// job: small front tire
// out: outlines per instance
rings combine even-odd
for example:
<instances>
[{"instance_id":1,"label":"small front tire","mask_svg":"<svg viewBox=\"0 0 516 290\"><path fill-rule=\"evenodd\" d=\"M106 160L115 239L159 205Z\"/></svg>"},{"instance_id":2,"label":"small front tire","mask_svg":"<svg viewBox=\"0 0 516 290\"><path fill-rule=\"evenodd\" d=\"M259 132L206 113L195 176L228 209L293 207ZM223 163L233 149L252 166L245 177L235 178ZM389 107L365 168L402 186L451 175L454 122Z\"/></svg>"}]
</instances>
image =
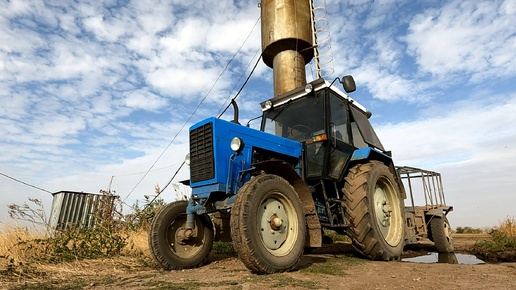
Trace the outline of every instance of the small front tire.
<instances>
[{"instance_id":1,"label":"small front tire","mask_svg":"<svg viewBox=\"0 0 516 290\"><path fill-rule=\"evenodd\" d=\"M177 201L169 204L159 211L152 221L149 233L149 248L156 262L162 267L167 270L175 270L199 267L206 261L211 249L213 241L213 227L211 221L207 215L195 216L195 222L194 235L188 239L183 239L187 216L186 209L188 205L188 201Z\"/></svg>"},{"instance_id":2,"label":"small front tire","mask_svg":"<svg viewBox=\"0 0 516 290\"><path fill-rule=\"evenodd\" d=\"M447 253L454 252L453 240L452 233L452 229L450 225L446 216L441 217L439 216L433 216L430 222L431 231L432 235L432 239L438 252L443 253Z\"/></svg>"}]
</instances>

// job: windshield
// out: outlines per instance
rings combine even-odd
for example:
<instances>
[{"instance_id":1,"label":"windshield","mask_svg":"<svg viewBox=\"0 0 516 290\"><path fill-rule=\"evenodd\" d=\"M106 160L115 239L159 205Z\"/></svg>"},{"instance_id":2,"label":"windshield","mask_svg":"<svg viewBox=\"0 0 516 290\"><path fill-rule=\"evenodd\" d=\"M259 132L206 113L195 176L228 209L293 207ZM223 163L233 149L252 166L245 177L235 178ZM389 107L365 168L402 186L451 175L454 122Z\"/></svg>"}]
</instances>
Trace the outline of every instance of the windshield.
<instances>
[{"instance_id":1,"label":"windshield","mask_svg":"<svg viewBox=\"0 0 516 290\"><path fill-rule=\"evenodd\" d=\"M265 112L264 119L265 117L264 131L276 135L298 141L304 141L314 136L324 132L324 113L323 98L309 97L294 101L289 102L282 106Z\"/></svg>"}]
</instances>

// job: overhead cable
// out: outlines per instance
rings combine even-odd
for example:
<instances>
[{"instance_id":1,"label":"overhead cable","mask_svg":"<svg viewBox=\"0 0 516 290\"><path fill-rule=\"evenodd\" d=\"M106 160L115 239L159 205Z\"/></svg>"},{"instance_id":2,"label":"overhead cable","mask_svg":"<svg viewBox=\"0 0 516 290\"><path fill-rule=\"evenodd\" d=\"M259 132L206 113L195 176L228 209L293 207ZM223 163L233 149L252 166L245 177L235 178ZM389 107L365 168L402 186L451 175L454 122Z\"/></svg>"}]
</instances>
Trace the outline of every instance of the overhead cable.
<instances>
[{"instance_id":1,"label":"overhead cable","mask_svg":"<svg viewBox=\"0 0 516 290\"><path fill-rule=\"evenodd\" d=\"M53 193L47 190L36 186L25 182L17 179L8 175L4 174L5 173L0 173L0 175L1 175L12 180L25 185L42 191L52 194Z\"/></svg>"}]
</instances>

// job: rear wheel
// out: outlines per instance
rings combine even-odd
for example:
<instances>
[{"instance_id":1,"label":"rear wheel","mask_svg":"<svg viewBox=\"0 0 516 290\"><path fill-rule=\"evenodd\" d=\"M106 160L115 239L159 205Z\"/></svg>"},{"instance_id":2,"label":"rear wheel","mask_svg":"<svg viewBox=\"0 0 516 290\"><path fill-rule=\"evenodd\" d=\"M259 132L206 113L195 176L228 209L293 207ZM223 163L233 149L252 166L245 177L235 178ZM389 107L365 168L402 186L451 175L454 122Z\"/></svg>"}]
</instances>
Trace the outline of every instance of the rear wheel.
<instances>
[{"instance_id":1,"label":"rear wheel","mask_svg":"<svg viewBox=\"0 0 516 290\"><path fill-rule=\"evenodd\" d=\"M404 245L404 229L403 202L397 189L396 182L393 174L386 165L378 161L371 162L354 166L345 178L345 185L343 191L346 197L346 214L348 219L353 226L348 229L347 233L350 237L355 248L368 258L379 260L391 260L400 259Z\"/></svg>"},{"instance_id":2,"label":"rear wheel","mask_svg":"<svg viewBox=\"0 0 516 290\"><path fill-rule=\"evenodd\" d=\"M451 227L446 217L435 216L431 219L430 224L432 235L432 239L438 252L445 253L449 253L454 251L452 232Z\"/></svg>"},{"instance_id":3,"label":"rear wheel","mask_svg":"<svg viewBox=\"0 0 516 290\"><path fill-rule=\"evenodd\" d=\"M231 211L231 234L234 247L243 263L253 272L260 274L265 274L281 272L292 270L296 265L303 253L305 240L306 228L303 210L299 199L293 187L284 179L275 175L265 174L251 179L239 191Z\"/></svg>"},{"instance_id":4,"label":"rear wheel","mask_svg":"<svg viewBox=\"0 0 516 290\"><path fill-rule=\"evenodd\" d=\"M187 218L186 211L188 201L176 201L165 206L153 219L149 233L149 245L151 252L157 263L165 269L170 270L199 267L205 262L211 249L213 238L213 227L211 221L207 215L195 216L195 227L193 230L193 235L189 238L185 238L185 227Z\"/></svg>"}]
</instances>

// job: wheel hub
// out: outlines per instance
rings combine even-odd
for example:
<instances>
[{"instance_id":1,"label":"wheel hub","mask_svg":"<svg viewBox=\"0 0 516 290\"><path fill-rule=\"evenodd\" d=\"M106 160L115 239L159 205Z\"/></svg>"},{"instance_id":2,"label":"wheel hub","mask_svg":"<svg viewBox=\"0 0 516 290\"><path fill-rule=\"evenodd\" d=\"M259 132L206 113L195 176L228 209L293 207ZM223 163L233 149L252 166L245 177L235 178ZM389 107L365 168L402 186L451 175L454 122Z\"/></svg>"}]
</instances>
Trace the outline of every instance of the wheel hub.
<instances>
[{"instance_id":1,"label":"wheel hub","mask_svg":"<svg viewBox=\"0 0 516 290\"><path fill-rule=\"evenodd\" d=\"M269 198L264 201L261 206L261 211L258 217L259 228L262 240L268 249L275 250L281 247L287 238L288 232L288 215L282 203L275 199Z\"/></svg>"},{"instance_id":2,"label":"wheel hub","mask_svg":"<svg viewBox=\"0 0 516 290\"><path fill-rule=\"evenodd\" d=\"M270 226L273 230L277 231L280 230L283 223L283 222L278 216L274 215L270 217Z\"/></svg>"},{"instance_id":3,"label":"wheel hub","mask_svg":"<svg viewBox=\"0 0 516 290\"><path fill-rule=\"evenodd\" d=\"M452 230L449 224L445 220L444 225L444 229L445 237L450 244L451 244L453 239L452 234Z\"/></svg>"},{"instance_id":4,"label":"wheel hub","mask_svg":"<svg viewBox=\"0 0 516 290\"><path fill-rule=\"evenodd\" d=\"M389 230L390 225L390 221L392 210L392 208L388 201L385 193L381 187L377 187L375 191L374 196L375 214L378 222L381 227L382 233L386 236Z\"/></svg>"},{"instance_id":5,"label":"wheel hub","mask_svg":"<svg viewBox=\"0 0 516 290\"><path fill-rule=\"evenodd\" d=\"M194 234L193 229L190 229L181 227L181 228L178 229L175 234L175 239L179 245L185 245L190 238L193 237Z\"/></svg>"}]
</instances>

